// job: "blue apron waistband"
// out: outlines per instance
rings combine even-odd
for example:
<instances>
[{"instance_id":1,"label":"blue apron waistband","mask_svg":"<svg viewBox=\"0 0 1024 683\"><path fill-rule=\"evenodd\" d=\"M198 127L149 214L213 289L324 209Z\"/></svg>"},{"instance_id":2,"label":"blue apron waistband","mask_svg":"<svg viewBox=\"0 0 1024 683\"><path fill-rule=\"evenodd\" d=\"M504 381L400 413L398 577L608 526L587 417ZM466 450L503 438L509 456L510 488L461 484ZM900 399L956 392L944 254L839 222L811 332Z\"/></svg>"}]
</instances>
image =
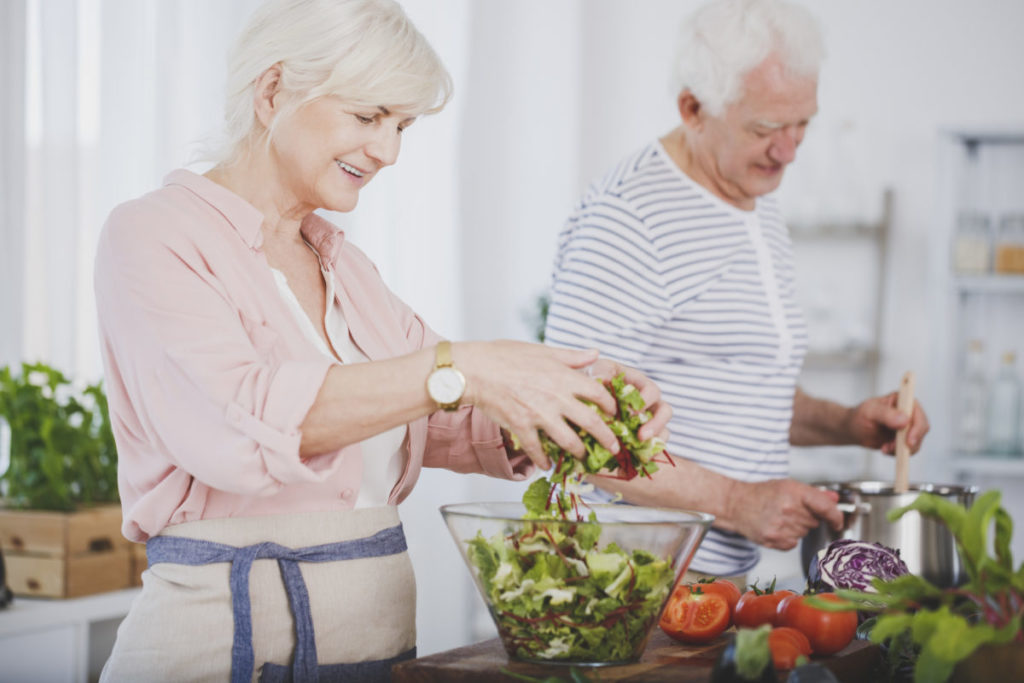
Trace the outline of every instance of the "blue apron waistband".
<instances>
[{"instance_id":1,"label":"blue apron waistband","mask_svg":"<svg viewBox=\"0 0 1024 683\"><path fill-rule=\"evenodd\" d=\"M387 556L406 552L407 546L402 525L398 524L367 537L294 549L270 542L238 547L199 539L171 536L154 536L147 541L147 557L150 564L163 562L193 566L227 562L231 564L230 577L234 623L231 672L232 683L251 683L255 657L252 640L252 624L249 579L252 563L258 559L277 559L295 623L296 643L291 673L294 683L318 682L319 676L315 639L307 588L299 567L298 562L325 562Z\"/></svg>"}]
</instances>

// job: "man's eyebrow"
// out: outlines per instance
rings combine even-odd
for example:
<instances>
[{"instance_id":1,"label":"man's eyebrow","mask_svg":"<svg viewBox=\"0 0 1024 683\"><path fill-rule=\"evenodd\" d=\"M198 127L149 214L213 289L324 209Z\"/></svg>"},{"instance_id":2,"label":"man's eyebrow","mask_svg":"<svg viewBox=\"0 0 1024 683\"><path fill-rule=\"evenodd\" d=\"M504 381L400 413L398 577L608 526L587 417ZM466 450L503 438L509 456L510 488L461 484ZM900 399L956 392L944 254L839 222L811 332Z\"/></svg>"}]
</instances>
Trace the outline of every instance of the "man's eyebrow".
<instances>
[{"instance_id":1,"label":"man's eyebrow","mask_svg":"<svg viewBox=\"0 0 1024 683\"><path fill-rule=\"evenodd\" d=\"M385 116L390 115L390 112L388 108L384 106L380 105L378 105L378 107L379 111L383 113Z\"/></svg>"},{"instance_id":2,"label":"man's eyebrow","mask_svg":"<svg viewBox=\"0 0 1024 683\"><path fill-rule=\"evenodd\" d=\"M766 120L757 120L753 123L758 127L773 129L783 128L785 124L777 122Z\"/></svg>"}]
</instances>

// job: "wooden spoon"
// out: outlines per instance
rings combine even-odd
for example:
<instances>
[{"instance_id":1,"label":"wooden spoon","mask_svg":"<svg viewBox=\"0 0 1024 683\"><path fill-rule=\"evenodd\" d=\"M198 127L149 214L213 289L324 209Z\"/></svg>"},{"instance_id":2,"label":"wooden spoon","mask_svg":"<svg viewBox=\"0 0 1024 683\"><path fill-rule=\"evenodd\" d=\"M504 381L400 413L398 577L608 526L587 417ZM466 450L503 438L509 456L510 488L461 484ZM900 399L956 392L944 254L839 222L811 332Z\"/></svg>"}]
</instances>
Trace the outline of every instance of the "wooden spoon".
<instances>
[{"instance_id":1,"label":"wooden spoon","mask_svg":"<svg viewBox=\"0 0 1024 683\"><path fill-rule=\"evenodd\" d=\"M909 464L910 452L906 440L909 424L897 431L895 447L896 471L894 486L894 493L900 494L908 491ZM914 389L915 377L913 371L907 371L901 381L897 398L897 409L909 417L912 415L914 403Z\"/></svg>"}]
</instances>

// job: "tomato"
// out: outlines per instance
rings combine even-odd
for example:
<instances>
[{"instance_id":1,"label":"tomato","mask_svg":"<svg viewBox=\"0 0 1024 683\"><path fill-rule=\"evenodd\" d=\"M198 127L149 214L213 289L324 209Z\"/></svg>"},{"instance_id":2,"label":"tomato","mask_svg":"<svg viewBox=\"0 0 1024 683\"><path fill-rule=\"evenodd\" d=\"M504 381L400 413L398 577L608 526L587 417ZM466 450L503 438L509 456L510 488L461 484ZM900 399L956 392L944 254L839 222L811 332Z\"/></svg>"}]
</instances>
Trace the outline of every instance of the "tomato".
<instances>
[{"instance_id":1,"label":"tomato","mask_svg":"<svg viewBox=\"0 0 1024 683\"><path fill-rule=\"evenodd\" d=\"M763 624L775 625L776 608L780 601L787 597L796 595L794 591L784 590L774 591L774 580L771 585L764 590L758 589L755 584L751 589L742 594L736 606L732 621L737 627L754 628Z\"/></svg>"},{"instance_id":2,"label":"tomato","mask_svg":"<svg viewBox=\"0 0 1024 683\"><path fill-rule=\"evenodd\" d=\"M803 655L795 645L789 639L773 640L769 635L769 646L771 654L773 666L778 671L793 669L796 665L797 659Z\"/></svg>"},{"instance_id":3,"label":"tomato","mask_svg":"<svg viewBox=\"0 0 1024 683\"><path fill-rule=\"evenodd\" d=\"M695 583L689 584L688 588L692 591L701 591L709 593L716 593L722 595L726 600L729 606L730 616L730 625L732 622L732 617L737 603L741 595L740 589L733 583L727 579L717 578L712 579L702 579Z\"/></svg>"},{"instance_id":4,"label":"tomato","mask_svg":"<svg viewBox=\"0 0 1024 683\"><path fill-rule=\"evenodd\" d=\"M780 670L794 668L799 657L809 657L813 652L808 638L797 629L789 627L775 627L769 634L768 640L775 668Z\"/></svg>"},{"instance_id":5,"label":"tomato","mask_svg":"<svg viewBox=\"0 0 1024 683\"><path fill-rule=\"evenodd\" d=\"M691 586L685 585L677 588L669 599L662 614L659 625L665 633L674 639L687 643L701 644L710 642L723 633L729 625L730 612L727 600L720 593L689 590Z\"/></svg>"},{"instance_id":6,"label":"tomato","mask_svg":"<svg viewBox=\"0 0 1024 683\"><path fill-rule=\"evenodd\" d=\"M778 625L796 628L807 637L815 654L824 655L835 654L847 646L854 637L857 626L857 616L855 611L831 612L816 608L806 603L807 596L794 595L786 598L777 605ZM842 602L841 598L831 593L823 593L816 596L821 599L836 602Z\"/></svg>"}]
</instances>

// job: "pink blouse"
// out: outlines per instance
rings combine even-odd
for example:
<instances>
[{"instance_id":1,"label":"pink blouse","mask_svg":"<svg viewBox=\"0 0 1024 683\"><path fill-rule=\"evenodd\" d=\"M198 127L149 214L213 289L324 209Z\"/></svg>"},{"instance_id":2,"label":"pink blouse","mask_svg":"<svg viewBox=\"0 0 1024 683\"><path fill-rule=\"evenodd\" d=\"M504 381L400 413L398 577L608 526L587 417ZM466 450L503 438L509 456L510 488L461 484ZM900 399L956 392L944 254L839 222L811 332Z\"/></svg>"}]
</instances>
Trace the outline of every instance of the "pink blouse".
<instances>
[{"instance_id":1,"label":"pink blouse","mask_svg":"<svg viewBox=\"0 0 1024 683\"><path fill-rule=\"evenodd\" d=\"M332 362L306 337L277 291L277 285L261 249L263 215L229 190L200 175L180 169L168 175L163 188L114 208L100 236L95 267L95 287L107 392L119 461L119 485L124 515L123 534L133 541L143 541L170 525L202 519L353 508L363 475L359 444L303 461L299 458L300 425L312 405ZM356 345L373 361L401 355L434 345L440 337L386 287L373 264L329 222L312 213L301 226L302 235L316 249L334 280L337 299ZM526 456L507 457L496 424L467 406L453 413L439 412L409 424L406 465L387 502L397 504L409 494L423 465L524 481L533 471Z\"/></svg>"}]
</instances>

